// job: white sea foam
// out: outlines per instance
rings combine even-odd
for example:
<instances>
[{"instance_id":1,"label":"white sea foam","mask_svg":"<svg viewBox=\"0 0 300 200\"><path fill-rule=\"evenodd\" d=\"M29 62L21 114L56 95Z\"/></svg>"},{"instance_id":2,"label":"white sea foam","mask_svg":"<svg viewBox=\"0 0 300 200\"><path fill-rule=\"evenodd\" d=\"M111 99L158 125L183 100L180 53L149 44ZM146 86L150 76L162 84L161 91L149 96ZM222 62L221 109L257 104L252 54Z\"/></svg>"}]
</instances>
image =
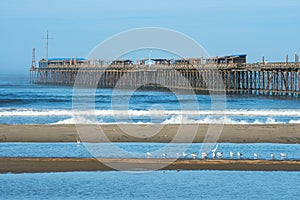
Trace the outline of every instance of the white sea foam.
<instances>
[{"instance_id":1,"label":"white sea foam","mask_svg":"<svg viewBox=\"0 0 300 200\"><path fill-rule=\"evenodd\" d=\"M102 123L100 120L100 122L96 120L93 120L87 119L83 117L77 117L76 120L72 117L73 118L68 118L63 120L57 121L59 122L52 123L52 125L65 124L98 124Z\"/></svg>"},{"instance_id":2,"label":"white sea foam","mask_svg":"<svg viewBox=\"0 0 300 200\"><path fill-rule=\"evenodd\" d=\"M215 118L207 117L203 119L198 120L190 119L185 116L179 115L175 116L173 116L168 119L167 119L160 123L161 124L283 124L286 122L277 121L273 118L270 117L265 120L256 120L252 122L245 120L236 120L229 118L231 117ZM101 121L87 119L82 117L78 117L75 121L74 118L70 118L59 121L55 123L53 123L54 125L59 124L113 124L115 123L109 123ZM125 122L119 121L118 124L154 124L150 122L142 122L140 121L132 123L133 122ZM300 120L289 120L291 121L287 123L300 123Z\"/></svg>"},{"instance_id":3,"label":"white sea foam","mask_svg":"<svg viewBox=\"0 0 300 200\"><path fill-rule=\"evenodd\" d=\"M95 110L89 111L61 110L56 109L50 110L44 109L40 110L30 109L0 109L0 117L60 117L69 118L56 122L56 124L70 124L79 123L86 124L105 123L107 120L103 118L116 119L117 123L129 123L128 120L135 118L135 123L151 123L149 122L139 122L138 120L144 117L148 117L157 123L166 124L179 124L204 123L239 124L261 124L300 123L299 116L300 118L300 110L244 110L230 109L222 111L220 110L215 111L213 110ZM281 121L274 118L287 117L295 118L288 121L287 120ZM95 120L96 116L99 119L103 119L103 121L99 121ZM76 120L72 119L76 116Z\"/></svg>"},{"instance_id":4,"label":"white sea foam","mask_svg":"<svg viewBox=\"0 0 300 200\"><path fill-rule=\"evenodd\" d=\"M290 119L289 124L300 124L300 120L291 120Z\"/></svg>"},{"instance_id":5,"label":"white sea foam","mask_svg":"<svg viewBox=\"0 0 300 200\"><path fill-rule=\"evenodd\" d=\"M12 110L4 109L0 109L0 117L23 116L34 116L38 117L47 116L72 116L73 114L83 116L89 116L93 115L100 116L171 116L175 115L192 116L204 116L208 115L213 116L257 116L272 117L279 116L296 117L300 117L300 110L246 110L242 109L240 110L236 109L220 110L93 110L89 111L57 110L46 110L48 109L43 110L25 109L10 109Z\"/></svg>"},{"instance_id":6,"label":"white sea foam","mask_svg":"<svg viewBox=\"0 0 300 200\"><path fill-rule=\"evenodd\" d=\"M277 121L273 118L268 117L265 121L255 120L254 122L250 122L246 120L236 120L232 119L229 117L215 118L207 117L203 119L199 120L195 120L189 119L186 117L179 116L175 116L168 119L161 123L164 124L284 124L284 122Z\"/></svg>"}]
</instances>

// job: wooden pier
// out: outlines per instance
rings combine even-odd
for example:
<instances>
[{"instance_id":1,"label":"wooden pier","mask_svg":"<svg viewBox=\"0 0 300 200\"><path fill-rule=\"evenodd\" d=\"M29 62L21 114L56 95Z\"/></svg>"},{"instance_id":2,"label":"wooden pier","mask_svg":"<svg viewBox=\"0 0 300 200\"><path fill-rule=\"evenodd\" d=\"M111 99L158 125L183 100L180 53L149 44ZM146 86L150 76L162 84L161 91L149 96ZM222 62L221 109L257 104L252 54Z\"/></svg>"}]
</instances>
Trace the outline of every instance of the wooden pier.
<instances>
[{"instance_id":1,"label":"wooden pier","mask_svg":"<svg viewBox=\"0 0 300 200\"><path fill-rule=\"evenodd\" d=\"M102 62L96 63L87 62L79 63L74 62L70 62L65 65L51 65L37 68L33 66L30 71L31 83L37 84L74 85L75 79L78 85L89 87L108 88L136 88L143 87L151 89L160 89L167 88L177 90L187 90L191 88L197 93L203 93L224 91L227 94L243 94L256 95L300 97L300 64L297 62L265 63L264 61L260 63L248 63L204 64L199 63L193 64L186 63L176 64L163 64L145 65L133 64L127 65L118 63L114 65L106 65ZM80 74L80 79L75 77Z\"/></svg>"}]
</instances>

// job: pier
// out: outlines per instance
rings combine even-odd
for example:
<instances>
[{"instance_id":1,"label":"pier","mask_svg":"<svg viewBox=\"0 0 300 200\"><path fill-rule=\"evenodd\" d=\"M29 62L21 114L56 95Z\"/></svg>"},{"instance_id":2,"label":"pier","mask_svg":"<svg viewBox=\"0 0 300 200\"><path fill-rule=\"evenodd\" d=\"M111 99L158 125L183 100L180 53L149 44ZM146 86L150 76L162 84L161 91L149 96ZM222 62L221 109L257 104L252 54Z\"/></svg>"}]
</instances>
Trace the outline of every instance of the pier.
<instances>
[{"instance_id":1,"label":"pier","mask_svg":"<svg viewBox=\"0 0 300 200\"><path fill-rule=\"evenodd\" d=\"M236 95L243 94L254 95L300 97L300 65L298 61L298 56L296 53L294 62L288 62L288 56L286 62L265 62L263 57L262 62L252 63L246 63L242 56L228 57L218 57L211 59L201 60L203 59L188 59L176 60L172 62L166 59L152 59L153 64L147 64L146 60L142 61L133 62L129 60L109 61L92 61L81 58L72 58L41 60L38 67L32 66L30 70L30 79L32 84L70 85L74 85L75 81L79 85L88 87L109 88L135 88L162 89L167 88L173 90L187 90L191 88L197 93L207 93L224 91L227 94L232 94ZM81 79L75 77L79 74L81 75Z\"/></svg>"}]
</instances>

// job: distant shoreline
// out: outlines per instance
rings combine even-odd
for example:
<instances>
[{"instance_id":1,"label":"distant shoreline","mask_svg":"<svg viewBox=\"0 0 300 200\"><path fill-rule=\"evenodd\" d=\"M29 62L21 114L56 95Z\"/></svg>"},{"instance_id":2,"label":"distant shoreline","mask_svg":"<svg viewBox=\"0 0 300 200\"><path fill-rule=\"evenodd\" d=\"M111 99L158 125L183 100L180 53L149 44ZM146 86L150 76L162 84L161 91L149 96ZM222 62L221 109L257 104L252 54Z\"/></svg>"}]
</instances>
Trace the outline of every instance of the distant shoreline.
<instances>
[{"instance_id":1,"label":"distant shoreline","mask_svg":"<svg viewBox=\"0 0 300 200\"><path fill-rule=\"evenodd\" d=\"M253 160L218 160L180 159L175 161L168 159L156 159L134 158L97 158L99 159L91 158L0 158L0 173L30 173L53 172L85 171L113 171L117 170L128 171L138 171L161 170L220 170L265 171L300 171L300 161L298 160Z\"/></svg>"},{"instance_id":2,"label":"distant shoreline","mask_svg":"<svg viewBox=\"0 0 300 200\"><path fill-rule=\"evenodd\" d=\"M300 143L300 124L271 124L255 125L251 124L239 125L230 125L226 124L223 128L222 132L217 142L222 143L280 143L293 144ZM76 128L74 124L62 125L6 125L2 124L0 127L0 142L75 142L79 137ZM107 124L103 125L99 125L104 131L110 142L170 142L176 134L180 125L176 124L160 125L149 125L146 130L149 128L157 129L161 129L161 131L150 137L134 137L125 133L119 128L117 124ZM214 127L214 125L202 124L198 124L198 130L193 142L196 143L202 143L209 126L210 127ZM125 130L134 132L134 128L136 125L131 124L121 125L127 129ZM192 131L195 125L183 125L187 129L186 134L190 134L190 130ZM184 137L179 138L176 142L191 142ZM91 136L90 142L102 142L97 138ZM83 125L80 127L89 127L89 125ZM96 125L91 125L92 129ZM147 125L139 125L143 127Z\"/></svg>"}]
</instances>

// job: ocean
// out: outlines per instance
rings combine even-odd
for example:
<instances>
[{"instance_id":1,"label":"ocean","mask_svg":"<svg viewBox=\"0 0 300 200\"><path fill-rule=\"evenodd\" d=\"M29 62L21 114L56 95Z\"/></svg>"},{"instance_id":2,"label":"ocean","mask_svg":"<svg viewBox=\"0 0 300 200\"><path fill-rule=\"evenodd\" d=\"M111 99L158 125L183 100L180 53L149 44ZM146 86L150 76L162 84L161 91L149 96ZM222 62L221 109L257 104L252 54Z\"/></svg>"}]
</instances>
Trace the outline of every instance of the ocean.
<instances>
[{"instance_id":1,"label":"ocean","mask_svg":"<svg viewBox=\"0 0 300 200\"><path fill-rule=\"evenodd\" d=\"M229 96L221 100L225 107L216 105L219 103L214 103L209 95L202 95L176 94L168 92L148 91L115 90L111 89L98 89L94 92L95 104L94 112L98 121L92 121L89 112L80 119L80 123L147 123L163 124L190 123L214 123L237 124L261 124L300 123L300 103L298 99L293 99L253 96ZM69 86L37 85L30 84L29 75L0 75L0 124L70 124L74 123L73 117L73 88Z\"/></svg>"},{"instance_id":2,"label":"ocean","mask_svg":"<svg viewBox=\"0 0 300 200\"><path fill-rule=\"evenodd\" d=\"M0 199L243 199L296 199L300 194L300 172L257 172L235 171L156 171L148 173L129 173L115 171L117 172L85 172L6 174L0 174ZM258 124L285 124L300 123L300 103L298 99L279 98L255 96L227 96L224 100L227 109L211 109L213 104L209 95L176 94L168 92L116 90L108 89L97 89L95 93L95 108L92 112L96 115L96 120L90 117L90 112L81 115L80 123L92 123L109 124L114 123L163 124L192 123ZM37 85L30 84L29 75L0 75L0 124L71 124L75 122L73 115L73 88L69 86ZM83 144L79 145L75 143L0 143L0 157L92 157ZM300 144L241 144L223 143L218 146L224 153L224 158L231 159L228 151L243 152L243 159L253 159L253 153L259 153L259 159L270 159L270 154L274 153L281 159L279 155L282 151L288 154L287 159L300 159ZM119 147L132 152L137 152L146 157L146 152L158 149L167 144L159 143L116 143ZM190 153L200 149L202 144L191 144L186 153ZM197 102L197 110L193 106L195 98ZM117 156L112 153L105 156L112 157ZM186 109L182 110L182 103Z\"/></svg>"},{"instance_id":3,"label":"ocean","mask_svg":"<svg viewBox=\"0 0 300 200\"><path fill-rule=\"evenodd\" d=\"M101 172L81 172L30 174L4 174L0 175L0 195L1 199L31 199L70 199L74 200L79 199L154 199L201 199L210 200L221 199L225 200L240 199L297 199L300 195L300 172L257 172L235 171L155 171L150 173Z\"/></svg>"}]
</instances>

